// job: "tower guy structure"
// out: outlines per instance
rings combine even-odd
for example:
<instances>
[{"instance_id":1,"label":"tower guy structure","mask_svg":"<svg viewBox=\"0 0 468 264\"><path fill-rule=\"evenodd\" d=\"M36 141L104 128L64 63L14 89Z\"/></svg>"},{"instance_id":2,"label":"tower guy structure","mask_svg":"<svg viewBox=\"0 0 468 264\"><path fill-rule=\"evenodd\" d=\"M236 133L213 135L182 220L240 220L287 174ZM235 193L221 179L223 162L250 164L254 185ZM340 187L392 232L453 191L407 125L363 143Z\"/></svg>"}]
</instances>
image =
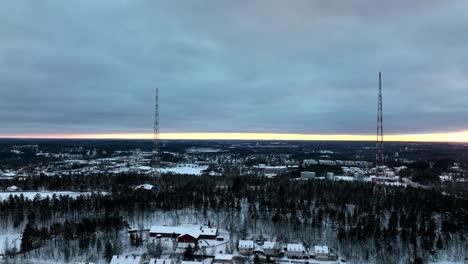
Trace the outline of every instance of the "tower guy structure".
<instances>
[{"instance_id":1,"label":"tower guy structure","mask_svg":"<svg viewBox=\"0 0 468 264\"><path fill-rule=\"evenodd\" d=\"M159 105L158 88L156 88L155 95L155 104L154 121L153 142L153 148L152 155L151 166L153 169L153 176L159 176L160 158L161 157L160 152L160 145L159 124Z\"/></svg>"},{"instance_id":2,"label":"tower guy structure","mask_svg":"<svg viewBox=\"0 0 468 264\"><path fill-rule=\"evenodd\" d=\"M381 74L379 71L378 97L378 106L377 125L377 129L376 150L376 172L377 176L383 176L384 172L383 171L384 162L383 141L383 125L382 104L382 89L381 78Z\"/></svg>"}]
</instances>

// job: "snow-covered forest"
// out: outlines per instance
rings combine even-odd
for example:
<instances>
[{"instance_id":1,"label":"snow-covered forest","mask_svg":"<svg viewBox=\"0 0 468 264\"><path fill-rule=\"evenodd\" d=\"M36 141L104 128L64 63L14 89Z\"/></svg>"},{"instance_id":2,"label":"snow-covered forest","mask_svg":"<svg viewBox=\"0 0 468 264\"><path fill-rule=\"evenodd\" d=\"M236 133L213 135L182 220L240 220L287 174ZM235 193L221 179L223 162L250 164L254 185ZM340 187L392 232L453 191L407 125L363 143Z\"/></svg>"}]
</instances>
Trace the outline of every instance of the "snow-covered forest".
<instances>
[{"instance_id":1,"label":"snow-covered forest","mask_svg":"<svg viewBox=\"0 0 468 264\"><path fill-rule=\"evenodd\" d=\"M468 232L468 202L435 191L396 187L388 187L378 196L373 195L373 185L369 183L318 180L302 181L291 181L287 176L271 179L255 177L225 177L166 175L156 182L144 176L121 175L101 178L96 174L94 182L88 177L75 176L69 180L87 189L99 189L101 185L106 184L111 193L98 193L76 197L58 196L30 199L19 196L11 197L0 202L0 230L4 240L3 252L12 257L10 261L24 261L28 259L36 259L60 261L85 260L103 263L112 254L131 252L145 253L148 249L143 240L138 243L131 242L126 231L128 227L144 229L156 224L210 223L231 232L231 239L227 251L233 251L239 238L274 239L280 242L301 242L308 246L325 244L335 249L351 263L411 263L415 260L429 261L446 260L461 261L468 250L467 236ZM35 178L35 184L60 187L71 183L65 178ZM128 187L142 182L151 182L158 186L157 191L135 190Z\"/></svg>"}]
</instances>

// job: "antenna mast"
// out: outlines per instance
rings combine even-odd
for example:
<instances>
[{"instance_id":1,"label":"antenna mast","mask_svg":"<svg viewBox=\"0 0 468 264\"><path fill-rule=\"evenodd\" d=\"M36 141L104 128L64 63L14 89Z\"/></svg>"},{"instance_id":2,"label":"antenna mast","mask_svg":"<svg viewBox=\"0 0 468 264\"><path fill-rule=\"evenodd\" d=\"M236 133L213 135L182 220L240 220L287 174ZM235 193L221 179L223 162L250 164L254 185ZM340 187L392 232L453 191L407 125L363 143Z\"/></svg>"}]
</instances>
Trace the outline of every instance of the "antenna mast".
<instances>
[{"instance_id":1,"label":"antenna mast","mask_svg":"<svg viewBox=\"0 0 468 264\"><path fill-rule=\"evenodd\" d=\"M153 148L151 166L153 169L153 176L159 176L160 158L160 145L159 124L159 103L158 92L158 88L156 88L155 95L155 104L154 121L153 142Z\"/></svg>"},{"instance_id":2,"label":"antenna mast","mask_svg":"<svg viewBox=\"0 0 468 264\"><path fill-rule=\"evenodd\" d=\"M381 74L379 71L378 99L378 107L377 126L377 130L376 151L376 172L377 176L383 176L383 170L384 162L383 141L383 126L382 105L382 91L381 78Z\"/></svg>"}]
</instances>

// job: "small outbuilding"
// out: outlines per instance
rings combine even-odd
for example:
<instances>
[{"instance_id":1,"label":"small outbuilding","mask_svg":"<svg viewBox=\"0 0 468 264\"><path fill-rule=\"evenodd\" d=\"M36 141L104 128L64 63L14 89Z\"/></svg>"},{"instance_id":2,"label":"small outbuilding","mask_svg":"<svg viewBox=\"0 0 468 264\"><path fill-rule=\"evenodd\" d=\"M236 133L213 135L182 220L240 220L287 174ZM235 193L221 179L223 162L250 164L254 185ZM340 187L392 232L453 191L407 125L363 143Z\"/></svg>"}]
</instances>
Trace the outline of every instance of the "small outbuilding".
<instances>
[{"instance_id":1,"label":"small outbuilding","mask_svg":"<svg viewBox=\"0 0 468 264\"><path fill-rule=\"evenodd\" d=\"M14 192L19 191L19 188L18 187L13 185L14 186L7 187L6 190L8 192Z\"/></svg>"},{"instance_id":2,"label":"small outbuilding","mask_svg":"<svg viewBox=\"0 0 468 264\"><path fill-rule=\"evenodd\" d=\"M216 254L214 258L214 263L225 264L232 264L233 262L233 255L231 254Z\"/></svg>"}]
</instances>

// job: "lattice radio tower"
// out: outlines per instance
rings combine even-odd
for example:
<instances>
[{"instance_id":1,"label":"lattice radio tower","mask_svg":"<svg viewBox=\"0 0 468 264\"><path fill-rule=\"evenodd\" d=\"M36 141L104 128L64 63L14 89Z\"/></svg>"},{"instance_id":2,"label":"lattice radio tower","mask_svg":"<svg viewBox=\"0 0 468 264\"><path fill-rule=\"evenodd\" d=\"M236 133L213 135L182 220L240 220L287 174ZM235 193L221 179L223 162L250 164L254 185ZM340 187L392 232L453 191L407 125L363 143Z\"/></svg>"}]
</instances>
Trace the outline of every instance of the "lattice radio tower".
<instances>
[{"instance_id":1,"label":"lattice radio tower","mask_svg":"<svg viewBox=\"0 0 468 264\"><path fill-rule=\"evenodd\" d=\"M159 124L159 103L158 92L158 88L156 88L155 97L155 104L154 121L153 142L153 148L151 166L153 169L153 176L159 176L160 158L161 157L160 152L160 145Z\"/></svg>"},{"instance_id":2,"label":"lattice radio tower","mask_svg":"<svg viewBox=\"0 0 468 264\"><path fill-rule=\"evenodd\" d=\"M381 74L379 71L378 99L378 105L377 128L376 153L376 177L382 177L385 175L384 170L384 163L383 140L383 129L382 106L382 91L381 78ZM374 184L373 193L373 204L376 206L376 210L379 210L377 204L378 205L383 201L381 197L386 195L386 189L384 184L378 178Z\"/></svg>"},{"instance_id":3,"label":"lattice radio tower","mask_svg":"<svg viewBox=\"0 0 468 264\"><path fill-rule=\"evenodd\" d=\"M376 151L376 172L377 176L383 176L384 157L383 146L383 127L382 106L382 91L381 78L381 74L379 71L378 99L378 107L377 126L377 130Z\"/></svg>"}]
</instances>

